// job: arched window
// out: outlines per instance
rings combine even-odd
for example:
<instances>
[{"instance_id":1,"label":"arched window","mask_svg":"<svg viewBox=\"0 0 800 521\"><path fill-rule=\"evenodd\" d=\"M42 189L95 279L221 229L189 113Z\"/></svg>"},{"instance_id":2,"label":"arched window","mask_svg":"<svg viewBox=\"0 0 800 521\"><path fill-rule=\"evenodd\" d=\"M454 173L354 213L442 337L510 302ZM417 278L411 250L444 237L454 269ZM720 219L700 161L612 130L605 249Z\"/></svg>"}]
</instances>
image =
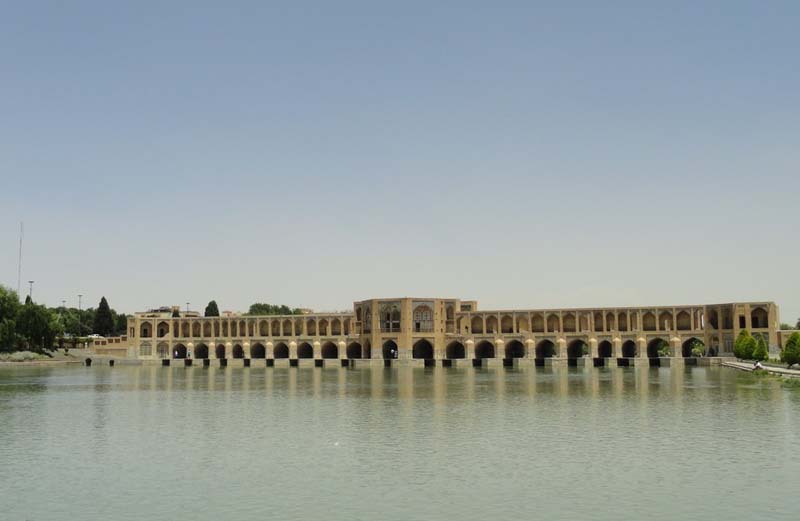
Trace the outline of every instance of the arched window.
<instances>
[{"instance_id":1,"label":"arched window","mask_svg":"<svg viewBox=\"0 0 800 521\"><path fill-rule=\"evenodd\" d=\"M414 326L414 332L433 332L433 311L428 305L421 305L416 307L413 314Z\"/></svg>"},{"instance_id":2,"label":"arched window","mask_svg":"<svg viewBox=\"0 0 800 521\"><path fill-rule=\"evenodd\" d=\"M386 304L381 307L381 330L385 332L400 332L400 326L401 314L399 306L396 304Z\"/></svg>"}]
</instances>

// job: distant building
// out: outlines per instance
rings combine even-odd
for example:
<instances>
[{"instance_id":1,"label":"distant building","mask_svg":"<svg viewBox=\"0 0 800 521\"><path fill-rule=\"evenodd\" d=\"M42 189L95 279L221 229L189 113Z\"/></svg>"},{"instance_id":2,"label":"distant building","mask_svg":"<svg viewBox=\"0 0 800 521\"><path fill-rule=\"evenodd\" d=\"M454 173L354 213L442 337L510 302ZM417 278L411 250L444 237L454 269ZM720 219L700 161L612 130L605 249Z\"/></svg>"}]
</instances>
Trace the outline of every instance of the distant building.
<instances>
[{"instance_id":1,"label":"distant building","mask_svg":"<svg viewBox=\"0 0 800 521\"><path fill-rule=\"evenodd\" d=\"M560 309L496 310L478 311L478 302L439 298L405 298L372 299L354 303L352 312L339 313L308 313L284 316L242 316L228 312L221 317L201 317L196 313L183 313L177 318L172 317L171 309L138 313L128 320L128 334L133 356L143 359L183 358L244 359L415 359L436 360L503 359L656 358L667 349L672 357L691 357L691 346L699 339L711 355L732 355L734 340L742 328L764 336L774 357L787 336L779 330L779 309L774 302L748 302L700 305Z\"/></svg>"}]
</instances>

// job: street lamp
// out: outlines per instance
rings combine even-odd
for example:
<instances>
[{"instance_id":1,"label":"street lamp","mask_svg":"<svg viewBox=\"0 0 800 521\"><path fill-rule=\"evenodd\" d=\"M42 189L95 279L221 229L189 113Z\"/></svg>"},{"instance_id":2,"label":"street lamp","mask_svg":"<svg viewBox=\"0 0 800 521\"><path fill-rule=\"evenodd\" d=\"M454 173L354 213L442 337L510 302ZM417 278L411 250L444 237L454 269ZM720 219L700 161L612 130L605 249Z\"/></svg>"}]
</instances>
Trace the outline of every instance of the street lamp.
<instances>
[{"instance_id":1,"label":"street lamp","mask_svg":"<svg viewBox=\"0 0 800 521\"><path fill-rule=\"evenodd\" d=\"M30 280L28 281L29 285L29 297L32 302L32 291L33 285L35 281L34 280Z\"/></svg>"},{"instance_id":2,"label":"street lamp","mask_svg":"<svg viewBox=\"0 0 800 521\"><path fill-rule=\"evenodd\" d=\"M190 303L188 302L186 302L186 311L188 314L189 310L189 307Z\"/></svg>"}]
</instances>

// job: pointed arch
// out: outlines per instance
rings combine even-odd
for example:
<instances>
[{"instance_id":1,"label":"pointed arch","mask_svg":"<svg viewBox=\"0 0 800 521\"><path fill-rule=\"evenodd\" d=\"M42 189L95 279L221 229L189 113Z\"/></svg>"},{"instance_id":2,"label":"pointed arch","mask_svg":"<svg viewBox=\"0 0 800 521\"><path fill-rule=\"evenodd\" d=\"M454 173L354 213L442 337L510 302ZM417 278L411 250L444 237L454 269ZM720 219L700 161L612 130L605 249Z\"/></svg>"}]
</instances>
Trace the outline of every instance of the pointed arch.
<instances>
[{"instance_id":1,"label":"pointed arch","mask_svg":"<svg viewBox=\"0 0 800 521\"><path fill-rule=\"evenodd\" d=\"M636 343L632 340L628 340L623 343L622 348L622 357L627 358L635 358L637 355L637 347Z\"/></svg>"},{"instance_id":2,"label":"pointed arch","mask_svg":"<svg viewBox=\"0 0 800 521\"><path fill-rule=\"evenodd\" d=\"M674 325L673 322L673 317L671 312L667 311L662 311L659 315L659 329L663 331L667 331L672 330Z\"/></svg>"},{"instance_id":3,"label":"pointed arch","mask_svg":"<svg viewBox=\"0 0 800 521\"><path fill-rule=\"evenodd\" d=\"M691 317L690 313L685 310L681 310L683 311L678 312L676 316L676 326L677 330L691 330Z\"/></svg>"},{"instance_id":4,"label":"pointed arch","mask_svg":"<svg viewBox=\"0 0 800 521\"><path fill-rule=\"evenodd\" d=\"M768 312L762 307L755 307L751 312L751 329L763 329L769 327L769 323Z\"/></svg>"},{"instance_id":5,"label":"pointed arch","mask_svg":"<svg viewBox=\"0 0 800 521\"><path fill-rule=\"evenodd\" d=\"M235 359L243 359L245 354L242 345L238 344L233 345L232 356Z\"/></svg>"},{"instance_id":6,"label":"pointed arch","mask_svg":"<svg viewBox=\"0 0 800 521\"><path fill-rule=\"evenodd\" d=\"M526 356L526 352L525 345L521 341L517 340L513 340L506 344L505 349L505 359L519 358L523 358Z\"/></svg>"},{"instance_id":7,"label":"pointed arch","mask_svg":"<svg viewBox=\"0 0 800 521\"><path fill-rule=\"evenodd\" d=\"M513 318L509 315L505 315L501 318L500 329L501 333L508 334L514 332L514 323Z\"/></svg>"},{"instance_id":8,"label":"pointed arch","mask_svg":"<svg viewBox=\"0 0 800 521\"><path fill-rule=\"evenodd\" d=\"M498 321L496 317L491 315L486 318L486 333L490 334L499 332L498 325Z\"/></svg>"},{"instance_id":9,"label":"pointed arch","mask_svg":"<svg viewBox=\"0 0 800 521\"><path fill-rule=\"evenodd\" d=\"M568 345L567 350L567 357L574 359L581 358L587 354L588 350L588 345L581 339L575 339Z\"/></svg>"},{"instance_id":10,"label":"pointed arch","mask_svg":"<svg viewBox=\"0 0 800 521\"><path fill-rule=\"evenodd\" d=\"M689 357L694 357L693 349L696 347L705 352L705 346L704 342L700 339L695 337L691 337L682 343L682 357L688 358Z\"/></svg>"},{"instance_id":11,"label":"pointed arch","mask_svg":"<svg viewBox=\"0 0 800 521\"><path fill-rule=\"evenodd\" d=\"M650 358L657 358L661 356L661 352L668 348L669 346L668 342L660 337L656 337L648 342L647 347L647 356Z\"/></svg>"},{"instance_id":12,"label":"pointed arch","mask_svg":"<svg viewBox=\"0 0 800 521\"><path fill-rule=\"evenodd\" d=\"M648 331L656 331L656 319L654 313L647 311L642 317L642 326L643 330Z\"/></svg>"},{"instance_id":13,"label":"pointed arch","mask_svg":"<svg viewBox=\"0 0 800 521\"><path fill-rule=\"evenodd\" d=\"M289 349L286 343L280 342L274 346L273 353L273 359L289 359Z\"/></svg>"},{"instance_id":14,"label":"pointed arch","mask_svg":"<svg viewBox=\"0 0 800 521\"><path fill-rule=\"evenodd\" d=\"M209 350L207 344L201 343L195 347L194 358L201 359L205 359L209 358Z\"/></svg>"},{"instance_id":15,"label":"pointed arch","mask_svg":"<svg viewBox=\"0 0 800 521\"><path fill-rule=\"evenodd\" d=\"M413 345L412 350L412 354L413 358L418 359L434 359L434 349L432 344L426 339L420 339Z\"/></svg>"},{"instance_id":16,"label":"pointed arch","mask_svg":"<svg viewBox=\"0 0 800 521\"><path fill-rule=\"evenodd\" d=\"M555 355L555 344L550 340L545 339L541 341L536 345L535 352L535 357L539 359L554 357Z\"/></svg>"},{"instance_id":17,"label":"pointed arch","mask_svg":"<svg viewBox=\"0 0 800 521\"><path fill-rule=\"evenodd\" d=\"M314 353L313 346L307 342L302 342L297 348L297 359L310 359L314 358Z\"/></svg>"},{"instance_id":18,"label":"pointed arch","mask_svg":"<svg viewBox=\"0 0 800 521\"><path fill-rule=\"evenodd\" d=\"M398 346L394 340L386 340L382 346L382 355L383 359L392 359L397 358L398 352Z\"/></svg>"},{"instance_id":19,"label":"pointed arch","mask_svg":"<svg viewBox=\"0 0 800 521\"><path fill-rule=\"evenodd\" d=\"M152 336L152 328L150 323L148 322L144 322L140 324L140 329L139 333L141 338L151 338Z\"/></svg>"},{"instance_id":20,"label":"pointed arch","mask_svg":"<svg viewBox=\"0 0 800 521\"><path fill-rule=\"evenodd\" d=\"M321 352L321 357L324 359L338 359L338 347L335 343L331 341L327 341L322 345Z\"/></svg>"},{"instance_id":21,"label":"pointed arch","mask_svg":"<svg viewBox=\"0 0 800 521\"><path fill-rule=\"evenodd\" d=\"M173 349L173 359L182 359L187 358L187 349L184 344L178 343Z\"/></svg>"},{"instance_id":22,"label":"pointed arch","mask_svg":"<svg viewBox=\"0 0 800 521\"><path fill-rule=\"evenodd\" d=\"M516 323L518 332L522 333L526 332L530 332L530 328L529 321L527 316L522 315L517 317Z\"/></svg>"},{"instance_id":23,"label":"pointed arch","mask_svg":"<svg viewBox=\"0 0 800 521\"><path fill-rule=\"evenodd\" d=\"M484 330L483 323L483 318L480 316L473 316L471 320L471 332L474 334L483 334Z\"/></svg>"},{"instance_id":24,"label":"pointed arch","mask_svg":"<svg viewBox=\"0 0 800 521\"><path fill-rule=\"evenodd\" d=\"M466 356L465 347L461 342L457 341L452 341L446 348L446 359L464 359Z\"/></svg>"},{"instance_id":25,"label":"pointed arch","mask_svg":"<svg viewBox=\"0 0 800 521\"><path fill-rule=\"evenodd\" d=\"M564 315L562 320L564 332L576 332L577 325L576 324L576 318L574 313L568 313Z\"/></svg>"},{"instance_id":26,"label":"pointed arch","mask_svg":"<svg viewBox=\"0 0 800 521\"><path fill-rule=\"evenodd\" d=\"M250 358L257 359L262 359L266 358L266 348L262 343L258 342L252 345L251 350Z\"/></svg>"},{"instance_id":27,"label":"pointed arch","mask_svg":"<svg viewBox=\"0 0 800 521\"><path fill-rule=\"evenodd\" d=\"M347 346L346 350L346 354L348 359L362 359L362 346L357 342L352 342Z\"/></svg>"},{"instance_id":28,"label":"pointed arch","mask_svg":"<svg viewBox=\"0 0 800 521\"><path fill-rule=\"evenodd\" d=\"M169 323L165 321L160 321L162 322L159 322L156 329L157 331L157 335L160 339L168 335L170 331L170 325Z\"/></svg>"},{"instance_id":29,"label":"pointed arch","mask_svg":"<svg viewBox=\"0 0 800 521\"><path fill-rule=\"evenodd\" d=\"M226 357L226 350L224 345L222 344L218 344L215 348L215 357L218 359L225 359Z\"/></svg>"},{"instance_id":30,"label":"pointed arch","mask_svg":"<svg viewBox=\"0 0 800 521\"><path fill-rule=\"evenodd\" d=\"M475 358L478 359L491 358L495 358L495 347L493 343L485 339L475 346Z\"/></svg>"},{"instance_id":31,"label":"pointed arch","mask_svg":"<svg viewBox=\"0 0 800 521\"><path fill-rule=\"evenodd\" d=\"M598 345L598 357L603 358L611 358L613 355L613 346L611 342L607 340L603 340Z\"/></svg>"},{"instance_id":32,"label":"pointed arch","mask_svg":"<svg viewBox=\"0 0 800 521\"><path fill-rule=\"evenodd\" d=\"M544 318L542 314L535 314L532 318L532 326L531 330L535 333L542 333L545 331L544 324L545 326Z\"/></svg>"},{"instance_id":33,"label":"pointed arch","mask_svg":"<svg viewBox=\"0 0 800 521\"><path fill-rule=\"evenodd\" d=\"M550 314L547 319L547 332L560 332L560 324L559 317L555 314Z\"/></svg>"}]
</instances>

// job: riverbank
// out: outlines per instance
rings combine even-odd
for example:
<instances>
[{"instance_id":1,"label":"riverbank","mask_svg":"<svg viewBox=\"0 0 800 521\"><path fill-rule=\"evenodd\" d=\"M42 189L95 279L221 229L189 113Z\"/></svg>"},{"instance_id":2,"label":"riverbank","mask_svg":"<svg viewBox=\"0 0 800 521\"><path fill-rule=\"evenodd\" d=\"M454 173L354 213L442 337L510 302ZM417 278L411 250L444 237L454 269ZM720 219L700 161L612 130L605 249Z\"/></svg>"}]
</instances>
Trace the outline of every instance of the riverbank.
<instances>
[{"instance_id":1,"label":"riverbank","mask_svg":"<svg viewBox=\"0 0 800 521\"><path fill-rule=\"evenodd\" d=\"M58 350L51 353L50 356L28 351L21 351L10 353L3 353L0 357L0 366L46 366L72 364L83 364L86 357L92 355L83 349L73 349L66 353L62 350Z\"/></svg>"},{"instance_id":2,"label":"riverbank","mask_svg":"<svg viewBox=\"0 0 800 521\"><path fill-rule=\"evenodd\" d=\"M794 378L800 378L800 370L784 368L769 364L762 364L763 369L762 370L770 374L778 375L783 377ZM721 364L726 367L730 367L739 370L752 372L754 369L753 364L748 362L732 361L726 361Z\"/></svg>"}]
</instances>

